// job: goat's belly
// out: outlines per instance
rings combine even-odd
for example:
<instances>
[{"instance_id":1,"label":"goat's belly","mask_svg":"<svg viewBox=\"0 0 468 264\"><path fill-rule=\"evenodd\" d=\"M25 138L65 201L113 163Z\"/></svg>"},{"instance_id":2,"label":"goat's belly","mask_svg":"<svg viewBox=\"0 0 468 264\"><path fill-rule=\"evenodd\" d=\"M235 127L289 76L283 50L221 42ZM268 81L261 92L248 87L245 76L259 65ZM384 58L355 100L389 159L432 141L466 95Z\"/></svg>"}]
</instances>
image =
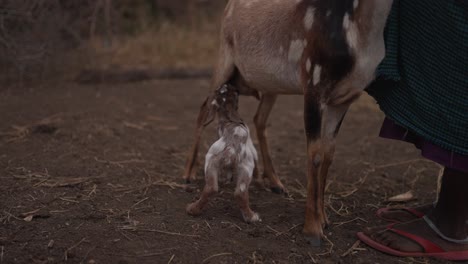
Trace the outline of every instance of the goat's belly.
<instances>
[{"instance_id":1,"label":"goat's belly","mask_svg":"<svg viewBox=\"0 0 468 264\"><path fill-rule=\"evenodd\" d=\"M223 31L227 39L232 39L230 50L235 64L247 85L251 88L265 93L269 92L280 94L302 94L298 66L302 52L305 46L303 37L298 39L299 32L293 30L296 22L291 15L297 6L297 2L293 0L280 1L266 0L231 0L227 10L227 14L225 18Z\"/></svg>"},{"instance_id":2,"label":"goat's belly","mask_svg":"<svg viewBox=\"0 0 468 264\"><path fill-rule=\"evenodd\" d=\"M302 90L300 84L300 77L298 69L298 65L290 62L281 58L274 57L262 56L257 54L255 57L243 56L238 57L236 65L242 77L247 85L252 89L254 89L263 93L288 94L301 94Z\"/></svg>"}]
</instances>

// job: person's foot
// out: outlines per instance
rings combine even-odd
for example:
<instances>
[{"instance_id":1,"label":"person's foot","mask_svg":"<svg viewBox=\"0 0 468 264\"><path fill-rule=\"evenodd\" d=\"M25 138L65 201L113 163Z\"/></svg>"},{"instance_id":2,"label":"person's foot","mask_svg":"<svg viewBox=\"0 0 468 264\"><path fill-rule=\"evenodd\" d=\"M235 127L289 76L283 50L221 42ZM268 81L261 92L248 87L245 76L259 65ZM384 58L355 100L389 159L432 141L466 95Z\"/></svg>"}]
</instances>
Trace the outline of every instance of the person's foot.
<instances>
[{"instance_id":1,"label":"person's foot","mask_svg":"<svg viewBox=\"0 0 468 264\"><path fill-rule=\"evenodd\" d=\"M377 214L381 218L387 221L399 223L403 223L411 221L418 219L427 214L431 212L434 208L434 204L428 204L420 206L409 208L384 208L379 210Z\"/></svg>"},{"instance_id":2,"label":"person's foot","mask_svg":"<svg viewBox=\"0 0 468 264\"><path fill-rule=\"evenodd\" d=\"M468 255L468 244L460 244L447 241L437 235L435 231L431 229L424 219L420 218L406 223L398 224L393 225L393 228L399 230L406 232L429 241L437 245L444 250L448 252L467 251ZM413 240L398 234L386 227L369 228L363 233L374 241L382 245L401 252L410 253L425 252L423 247ZM453 238L459 240L468 238Z\"/></svg>"}]
</instances>

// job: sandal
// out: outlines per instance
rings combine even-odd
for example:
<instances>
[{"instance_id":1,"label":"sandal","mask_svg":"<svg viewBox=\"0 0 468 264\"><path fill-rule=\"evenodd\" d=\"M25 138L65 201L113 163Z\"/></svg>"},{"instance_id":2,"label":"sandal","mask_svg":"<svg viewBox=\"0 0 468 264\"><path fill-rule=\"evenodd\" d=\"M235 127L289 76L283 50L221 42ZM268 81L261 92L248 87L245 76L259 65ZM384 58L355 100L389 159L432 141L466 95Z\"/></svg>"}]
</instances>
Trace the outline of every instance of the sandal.
<instances>
[{"instance_id":1,"label":"sandal","mask_svg":"<svg viewBox=\"0 0 468 264\"><path fill-rule=\"evenodd\" d=\"M393 226L396 224L392 224L387 227L385 231L393 232L399 235L415 242L421 246L424 250L424 252L405 252L394 249L375 241L370 237L362 232L357 233L358 238L369 246L375 249L388 254L396 256L407 257L432 257L446 260L459 261L464 260L468 260L468 250L460 251L452 251L450 252L443 249L439 246L432 242L419 236L410 233L396 228ZM439 234L440 232L432 223L428 218L424 217L424 219L428 224L435 232ZM468 238L463 240L459 240L449 239L449 241L456 243L464 244L468 244Z\"/></svg>"}]
</instances>

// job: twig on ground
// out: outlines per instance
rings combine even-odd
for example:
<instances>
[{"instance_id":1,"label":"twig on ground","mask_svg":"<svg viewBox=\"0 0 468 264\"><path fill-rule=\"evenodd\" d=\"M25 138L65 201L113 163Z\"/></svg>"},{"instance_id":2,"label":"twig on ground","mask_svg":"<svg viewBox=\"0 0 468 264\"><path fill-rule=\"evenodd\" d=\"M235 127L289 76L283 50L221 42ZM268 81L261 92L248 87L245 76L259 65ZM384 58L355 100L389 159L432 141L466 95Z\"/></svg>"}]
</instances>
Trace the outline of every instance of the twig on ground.
<instances>
[{"instance_id":1,"label":"twig on ground","mask_svg":"<svg viewBox=\"0 0 468 264\"><path fill-rule=\"evenodd\" d=\"M136 229L132 231L152 232L154 232L169 235L181 236L188 237L200 237L200 235L194 235L178 233L165 231L161 230L151 229Z\"/></svg>"},{"instance_id":2,"label":"twig on ground","mask_svg":"<svg viewBox=\"0 0 468 264\"><path fill-rule=\"evenodd\" d=\"M282 233L274 229L268 225L265 226L276 234L274 235L276 236L278 236Z\"/></svg>"},{"instance_id":3,"label":"twig on ground","mask_svg":"<svg viewBox=\"0 0 468 264\"><path fill-rule=\"evenodd\" d=\"M396 166L402 165L415 163L418 162L431 162L432 164L432 161L424 159L413 159L411 160L403 161L386 164L381 165L373 167L375 168L373 169L381 169Z\"/></svg>"},{"instance_id":4,"label":"twig on ground","mask_svg":"<svg viewBox=\"0 0 468 264\"><path fill-rule=\"evenodd\" d=\"M175 254L173 254L169 260L167 264L170 264L174 258L175 256Z\"/></svg>"},{"instance_id":5,"label":"twig on ground","mask_svg":"<svg viewBox=\"0 0 468 264\"><path fill-rule=\"evenodd\" d=\"M222 221L221 224L227 224L231 225L231 226L236 228L240 231L242 231L242 228L238 226L238 225L228 221Z\"/></svg>"},{"instance_id":6,"label":"twig on ground","mask_svg":"<svg viewBox=\"0 0 468 264\"><path fill-rule=\"evenodd\" d=\"M153 253L149 253L137 255L120 254L111 253L107 253L105 254L115 256L128 257L135 258L146 257L150 257L162 255L165 253L163 252L155 252Z\"/></svg>"},{"instance_id":7,"label":"twig on ground","mask_svg":"<svg viewBox=\"0 0 468 264\"><path fill-rule=\"evenodd\" d=\"M344 257L348 255L354 251L360 244L360 240L357 240L346 252L341 255L341 257Z\"/></svg>"},{"instance_id":8,"label":"twig on ground","mask_svg":"<svg viewBox=\"0 0 468 264\"><path fill-rule=\"evenodd\" d=\"M133 241L133 239L124 233L125 232L121 230L117 231L127 239L130 241Z\"/></svg>"},{"instance_id":9,"label":"twig on ground","mask_svg":"<svg viewBox=\"0 0 468 264\"><path fill-rule=\"evenodd\" d=\"M311 260L313 263L317 263L317 262L312 256L309 251L308 254L308 255Z\"/></svg>"},{"instance_id":10,"label":"twig on ground","mask_svg":"<svg viewBox=\"0 0 468 264\"><path fill-rule=\"evenodd\" d=\"M79 201L72 200L67 198L60 197L59 199L65 201L73 203L79 203Z\"/></svg>"},{"instance_id":11,"label":"twig on ground","mask_svg":"<svg viewBox=\"0 0 468 264\"><path fill-rule=\"evenodd\" d=\"M23 221L23 219L17 217L10 213L6 211L3 211L5 215L6 214L8 216L7 219L8 222L10 219L11 218L13 218L20 221Z\"/></svg>"},{"instance_id":12,"label":"twig on ground","mask_svg":"<svg viewBox=\"0 0 468 264\"><path fill-rule=\"evenodd\" d=\"M117 166L123 169L125 164L138 163L145 163L148 161L139 159L133 159L117 161L112 161L99 159L98 157L94 157L95 161L99 162L100 163L104 163Z\"/></svg>"},{"instance_id":13,"label":"twig on ground","mask_svg":"<svg viewBox=\"0 0 468 264\"><path fill-rule=\"evenodd\" d=\"M324 239L328 241L330 245L330 246L327 252L316 254L316 256L320 256L327 255L331 254L334 247L334 243L329 240L327 236L324 236Z\"/></svg>"},{"instance_id":14,"label":"twig on ground","mask_svg":"<svg viewBox=\"0 0 468 264\"><path fill-rule=\"evenodd\" d=\"M52 187L50 188L57 187L66 187L78 185L82 183L84 183L98 177L92 177L88 178L84 177L78 177L76 178L61 178L47 179L35 185L35 187L41 186L44 187Z\"/></svg>"},{"instance_id":15,"label":"twig on ground","mask_svg":"<svg viewBox=\"0 0 468 264\"><path fill-rule=\"evenodd\" d=\"M336 227L349 223L359 220L364 222L367 223L368 221L362 218L358 217L355 218L351 220L342 222L335 223L333 224L337 226Z\"/></svg>"},{"instance_id":16,"label":"twig on ground","mask_svg":"<svg viewBox=\"0 0 468 264\"><path fill-rule=\"evenodd\" d=\"M91 190L88 194L87 196L89 197L94 194L95 195L97 190L97 186L98 185L94 184Z\"/></svg>"},{"instance_id":17,"label":"twig on ground","mask_svg":"<svg viewBox=\"0 0 468 264\"><path fill-rule=\"evenodd\" d=\"M132 205L131 208L134 208L136 206L149 199L149 197L147 197L143 199Z\"/></svg>"},{"instance_id":18,"label":"twig on ground","mask_svg":"<svg viewBox=\"0 0 468 264\"><path fill-rule=\"evenodd\" d=\"M33 215L42 209L46 207L45 206L38 208L38 209L23 213L20 214L20 216L25 217L31 215Z\"/></svg>"},{"instance_id":19,"label":"twig on ground","mask_svg":"<svg viewBox=\"0 0 468 264\"><path fill-rule=\"evenodd\" d=\"M205 222L207 226L210 230L212 230L211 227L207 221L205 219Z\"/></svg>"},{"instance_id":20,"label":"twig on ground","mask_svg":"<svg viewBox=\"0 0 468 264\"><path fill-rule=\"evenodd\" d=\"M355 193L355 192L359 190L358 188L353 188L353 189L341 192L336 193L336 194L341 196L343 198L349 197L350 196Z\"/></svg>"},{"instance_id":21,"label":"twig on ground","mask_svg":"<svg viewBox=\"0 0 468 264\"><path fill-rule=\"evenodd\" d=\"M218 253L220 254L215 254L206 258L202 261L202 263L206 263L207 262L211 259L216 257L223 256L232 255L232 253Z\"/></svg>"},{"instance_id":22,"label":"twig on ground","mask_svg":"<svg viewBox=\"0 0 468 264\"><path fill-rule=\"evenodd\" d=\"M6 142L9 143L25 140L24 139L33 133L37 132L42 133L53 133L57 129L54 124L62 122L62 113L58 113L40 120L33 123L29 125L20 126L16 125L11 126L13 130L6 132L0 132L0 136L8 136Z\"/></svg>"},{"instance_id":23,"label":"twig on ground","mask_svg":"<svg viewBox=\"0 0 468 264\"><path fill-rule=\"evenodd\" d=\"M338 210L334 208L333 204L331 200L332 199L332 195L331 194L328 198L328 207L334 212L338 215L342 216L343 217L350 215L350 213L348 209L344 204L342 201L340 201L341 205L339 209ZM344 213L341 212L344 211Z\"/></svg>"},{"instance_id":24,"label":"twig on ground","mask_svg":"<svg viewBox=\"0 0 468 264\"><path fill-rule=\"evenodd\" d=\"M282 232L281 233L276 235L277 236L281 236L281 235L289 233L290 231L301 225L302 224L297 224L295 225L287 230L288 231Z\"/></svg>"},{"instance_id":25,"label":"twig on ground","mask_svg":"<svg viewBox=\"0 0 468 264\"><path fill-rule=\"evenodd\" d=\"M82 243L86 241L86 238L84 238L79 241L79 242L72 246L66 249L64 253L64 258L66 262L68 259L68 252L69 252L73 249L77 247Z\"/></svg>"}]
</instances>

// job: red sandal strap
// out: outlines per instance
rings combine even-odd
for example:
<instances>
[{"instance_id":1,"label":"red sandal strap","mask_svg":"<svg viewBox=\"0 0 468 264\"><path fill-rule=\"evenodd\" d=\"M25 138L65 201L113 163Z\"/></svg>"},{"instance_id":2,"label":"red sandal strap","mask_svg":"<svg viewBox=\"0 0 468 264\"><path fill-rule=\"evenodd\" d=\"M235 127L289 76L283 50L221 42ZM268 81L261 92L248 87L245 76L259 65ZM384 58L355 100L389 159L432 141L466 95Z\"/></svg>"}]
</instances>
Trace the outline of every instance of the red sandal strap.
<instances>
[{"instance_id":1,"label":"red sandal strap","mask_svg":"<svg viewBox=\"0 0 468 264\"><path fill-rule=\"evenodd\" d=\"M404 231L399 229L394 228L394 224L388 226L388 230L389 230L403 237L405 237L417 243L423 248L426 253L442 253L446 252L446 251L434 243L428 240L410 233Z\"/></svg>"},{"instance_id":2,"label":"red sandal strap","mask_svg":"<svg viewBox=\"0 0 468 264\"><path fill-rule=\"evenodd\" d=\"M425 214L413 208L401 208L404 210L416 216L417 217L421 218L425 216Z\"/></svg>"}]
</instances>

